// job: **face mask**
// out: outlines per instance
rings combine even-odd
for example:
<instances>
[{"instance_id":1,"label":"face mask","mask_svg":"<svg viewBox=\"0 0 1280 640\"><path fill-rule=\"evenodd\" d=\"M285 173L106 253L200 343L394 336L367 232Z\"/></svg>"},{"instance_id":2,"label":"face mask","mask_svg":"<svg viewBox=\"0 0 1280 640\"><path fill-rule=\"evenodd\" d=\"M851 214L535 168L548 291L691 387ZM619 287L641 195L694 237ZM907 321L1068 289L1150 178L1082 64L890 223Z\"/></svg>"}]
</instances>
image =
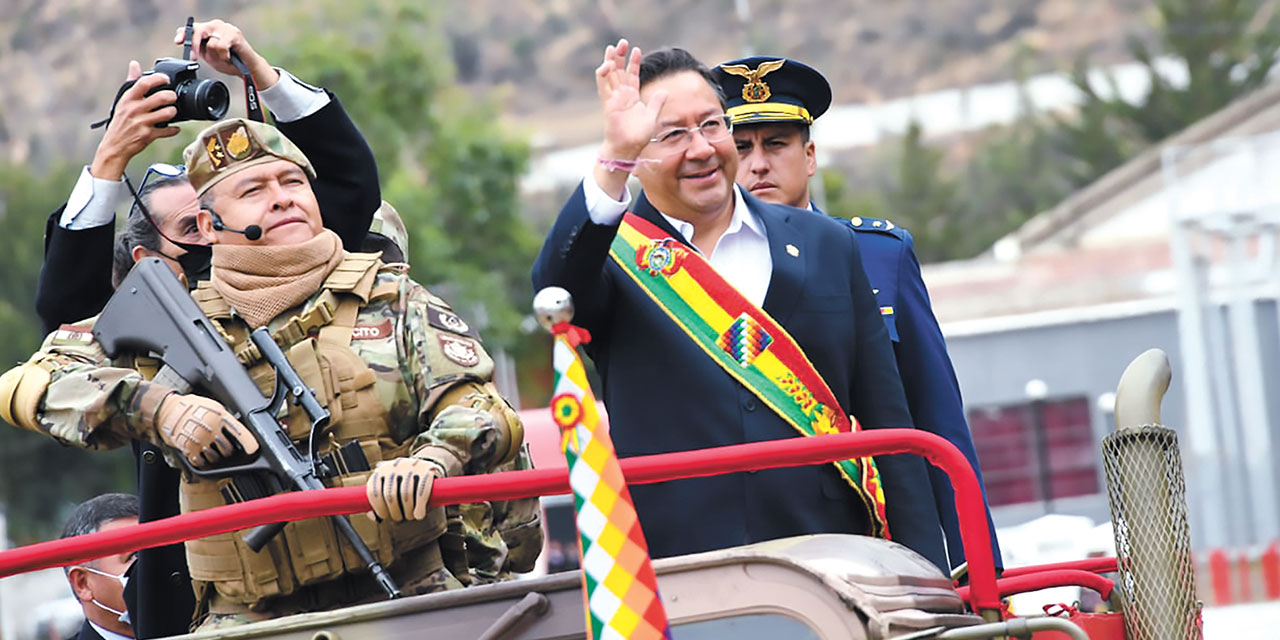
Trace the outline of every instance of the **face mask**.
<instances>
[{"instance_id":1,"label":"face mask","mask_svg":"<svg viewBox=\"0 0 1280 640\"><path fill-rule=\"evenodd\" d=\"M107 606L95 599L91 599L92 603L102 609L116 615L119 621L124 624L131 624L131 620L127 611L123 611L123 612Z\"/></svg>"},{"instance_id":2,"label":"face mask","mask_svg":"<svg viewBox=\"0 0 1280 640\"><path fill-rule=\"evenodd\" d=\"M122 589L127 586L129 578L128 574L122 575L117 575L106 572L87 566L80 565L80 568L98 575L114 579L120 582ZM96 598L92 598L91 602L98 607L111 613L117 616L119 621L125 624L130 624L129 613L126 611L120 611L102 604Z\"/></svg>"}]
</instances>

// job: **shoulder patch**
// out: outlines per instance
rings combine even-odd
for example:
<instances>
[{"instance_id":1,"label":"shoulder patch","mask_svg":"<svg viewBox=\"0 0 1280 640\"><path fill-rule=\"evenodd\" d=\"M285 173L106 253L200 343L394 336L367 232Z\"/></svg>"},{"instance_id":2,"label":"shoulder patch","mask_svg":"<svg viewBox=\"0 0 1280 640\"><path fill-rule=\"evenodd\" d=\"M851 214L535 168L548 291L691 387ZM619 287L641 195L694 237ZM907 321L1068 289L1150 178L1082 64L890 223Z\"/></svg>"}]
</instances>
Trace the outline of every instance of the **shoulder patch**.
<instances>
[{"instance_id":1,"label":"shoulder patch","mask_svg":"<svg viewBox=\"0 0 1280 640\"><path fill-rule=\"evenodd\" d=\"M94 339L91 327L86 325L74 325L64 324L52 333L50 344L54 346L86 345L94 343Z\"/></svg>"},{"instance_id":2,"label":"shoulder patch","mask_svg":"<svg viewBox=\"0 0 1280 640\"><path fill-rule=\"evenodd\" d=\"M889 220L876 218L856 216L848 220L848 224L857 232L876 232L893 236L903 240L906 231Z\"/></svg>"},{"instance_id":3,"label":"shoulder patch","mask_svg":"<svg viewBox=\"0 0 1280 640\"><path fill-rule=\"evenodd\" d=\"M388 338L392 335L393 329L393 324L390 318L388 318L379 323L373 324L356 324L352 329L351 340L375 340Z\"/></svg>"},{"instance_id":4,"label":"shoulder patch","mask_svg":"<svg viewBox=\"0 0 1280 640\"><path fill-rule=\"evenodd\" d=\"M463 367L473 367L479 364L481 360L478 345L472 340L440 332L437 337L442 354L451 361Z\"/></svg>"},{"instance_id":5,"label":"shoulder patch","mask_svg":"<svg viewBox=\"0 0 1280 640\"><path fill-rule=\"evenodd\" d=\"M427 308L428 321L430 325L444 331L466 336L479 341L480 337L477 330L451 310L428 303Z\"/></svg>"}]
</instances>

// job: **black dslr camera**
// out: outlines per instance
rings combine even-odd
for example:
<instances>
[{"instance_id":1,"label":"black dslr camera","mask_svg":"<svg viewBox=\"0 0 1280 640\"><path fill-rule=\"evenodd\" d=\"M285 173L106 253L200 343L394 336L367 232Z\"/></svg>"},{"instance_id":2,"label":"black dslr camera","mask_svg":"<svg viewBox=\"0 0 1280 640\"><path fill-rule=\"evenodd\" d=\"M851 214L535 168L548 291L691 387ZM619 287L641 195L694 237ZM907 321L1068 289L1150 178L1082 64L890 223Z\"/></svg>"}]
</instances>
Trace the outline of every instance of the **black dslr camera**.
<instances>
[{"instance_id":1,"label":"black dslr camera","mask_svg":"<svg viewBox=\"0 0 1280 640\"><path fill-rule=\"evenodd\" d=\"M229 92L225 84L220 81L211 79L198 79L195 74L200 65L194 61L175 58L158 58L154 67L142 74L146 75L160 73L169 77L169 83L151 90L148 95L165 90L173 90L177 95L175 105L177 113L171 121L162 126L177 122L192 120L220 120L227 113L230 101ZM120 89L122 93L137 81L129 81Z\"/></svg>"}]
</instances>

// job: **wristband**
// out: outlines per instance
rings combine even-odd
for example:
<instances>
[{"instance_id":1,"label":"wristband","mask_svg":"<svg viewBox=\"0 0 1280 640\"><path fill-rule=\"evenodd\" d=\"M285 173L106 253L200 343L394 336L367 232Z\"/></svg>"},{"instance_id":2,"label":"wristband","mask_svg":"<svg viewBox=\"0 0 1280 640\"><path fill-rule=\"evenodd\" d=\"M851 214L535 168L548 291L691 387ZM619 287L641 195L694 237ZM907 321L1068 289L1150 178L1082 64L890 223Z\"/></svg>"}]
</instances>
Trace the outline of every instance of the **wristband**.
<instances>
[{"instance_id":1,"label":"wristband","mask_svg":"<svg viewBox=\"0 0 1280 640\"><path fill-rule=\"evenodd\" d=\"M622 171L628 173L633 173L639 163L637 160L607 159L602 156L597 158L598 163L611 172L618 171Z\"/></svg>"}]
</instances>

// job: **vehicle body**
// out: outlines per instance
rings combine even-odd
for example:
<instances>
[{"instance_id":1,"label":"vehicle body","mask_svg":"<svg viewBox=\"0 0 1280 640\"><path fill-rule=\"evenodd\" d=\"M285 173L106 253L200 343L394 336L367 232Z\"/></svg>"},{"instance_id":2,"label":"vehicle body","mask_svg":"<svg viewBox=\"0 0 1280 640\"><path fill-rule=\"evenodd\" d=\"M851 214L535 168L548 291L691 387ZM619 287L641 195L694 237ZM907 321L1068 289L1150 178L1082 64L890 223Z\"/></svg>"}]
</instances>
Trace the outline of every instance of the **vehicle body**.
<instances>
[{"instance_id":1,"label":"vehicle body","mask_svg":"<svg viewBox=\"0 0 1280 640\"><path fill-rule=\"evenodd\" d=\"M1143 598L1141 585L1174 586L1194 594L1194 581L1171 580L1185 554L1160 546L1159 536L1133 537L1144 522L1126 521L1123 559L1101 558L1033 567L1012 567L997 582L977 477L962 454L941 437L911 429L883 429L623 459L622 470L632 485L699 475L824 462L833 459L892 453L920 454L952 477L969 564L969 585L958 586L921 556L894 542L854 535L804 536L655 561L658 585L674 637L684 640L719 638L856 639L986 638L1052 629L1077 639L1200 638L1199 607L1170 597ZM182 636L193 639L271 638L319 640L393 638L565 639L586 637L582 574L570 571L534 578L302 615ZM363 486L290 493L186 514L162 521L0 552L0 576L51 566L61 566L123 550L153 546L282 520L367 511ZM1159 619L1164 633L1138 635L1112 625L1090 637L1065 618L1004 618L999 601L1001 596L1055 586L1084 585L1107 599L1116 583L1101 575L1118 570L1128 588L1120 602L1141 612L1120 621L1143 624ZM432 503L449 504L568 493L567 469L546 468L481 476L440 479L433 491ZM1177 497L1185 514L1180 464L1175 457L1140 469L1141 456L1160 452L1147 447L1133 456L1112 456L1136 478L1150 476L1153 468L1177 483L1119 482L1113 490L1113 517L1124 521L1125 511L1114 506L1127 501L1168 513L1149 488ZM1140 439L1158 429L1160 386L1143 379L1138 392L1118 392L1117 423L1148 426L1119 430L1120 440ZM1137 572L1144 558L1161 572Z\"/></svg>"}]
</instances>

